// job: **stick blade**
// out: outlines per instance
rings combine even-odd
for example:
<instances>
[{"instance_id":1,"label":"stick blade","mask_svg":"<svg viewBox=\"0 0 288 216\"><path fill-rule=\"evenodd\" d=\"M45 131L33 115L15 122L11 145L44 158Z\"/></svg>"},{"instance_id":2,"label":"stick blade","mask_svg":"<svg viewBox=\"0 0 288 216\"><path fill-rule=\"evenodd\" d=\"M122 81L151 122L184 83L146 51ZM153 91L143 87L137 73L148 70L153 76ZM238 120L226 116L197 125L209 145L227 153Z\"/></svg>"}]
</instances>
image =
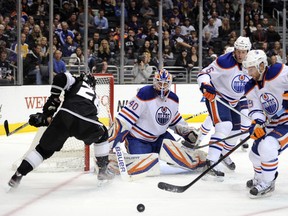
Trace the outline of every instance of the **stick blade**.
<instances>
[{"instance_id":1,"label":"stick blade","mask_svg":"<svg viewBox=\"0 0 288 216\"><path fill-rule=\"evenodd\" d=\"M163 182L159 182L158 184L158 188L163 190L176 193L180 193L184 192L187 188L186 186L178 186Z\"/></svg>"},{"instance_id":2,"label":"stick blade","mask_svg":"<svg viewBox=\"0 0 288 216\"><path fill-rule=\"evenodd\" d=\"M4 123L4 127L6 134L6 136L9 136L9 125L7 120L5 120Z\"/></svg>"}]
</instances>

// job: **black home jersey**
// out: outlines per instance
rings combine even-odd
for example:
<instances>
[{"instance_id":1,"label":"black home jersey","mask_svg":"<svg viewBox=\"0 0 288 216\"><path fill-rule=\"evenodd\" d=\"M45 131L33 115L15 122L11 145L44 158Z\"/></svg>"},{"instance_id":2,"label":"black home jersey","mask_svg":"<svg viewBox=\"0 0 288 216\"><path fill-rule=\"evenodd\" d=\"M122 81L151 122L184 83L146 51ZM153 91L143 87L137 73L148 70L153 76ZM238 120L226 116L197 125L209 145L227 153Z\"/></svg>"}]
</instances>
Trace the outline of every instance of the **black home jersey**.
<instances>
[{"instance_id":1,"label":"black home jersey","mask_svg":"<svg viewBox=\"0 0 288 216\"><path fill-rule=\"evenodd\" d=\"M93 89L84 81L82 79L73 77L70 73L64 73L66 77L66 79L63 79L59 82L53 82L51 92L53 95L53 87L56 92L60 88L64 90L64 100L61 109L79 117L83 116L84 117L89 117L94 119L97 114L98 101L95 90Z\"/></svg>"}]
</instances>

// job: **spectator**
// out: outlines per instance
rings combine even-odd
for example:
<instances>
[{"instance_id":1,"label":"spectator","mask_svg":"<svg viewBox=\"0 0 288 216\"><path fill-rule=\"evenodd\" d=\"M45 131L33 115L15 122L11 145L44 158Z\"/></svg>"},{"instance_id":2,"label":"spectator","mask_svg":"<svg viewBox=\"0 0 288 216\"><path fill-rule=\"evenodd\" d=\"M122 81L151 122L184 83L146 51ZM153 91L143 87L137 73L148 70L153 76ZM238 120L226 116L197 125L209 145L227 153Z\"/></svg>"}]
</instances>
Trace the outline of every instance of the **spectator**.
<instances>
[{"instance_id":1,"label":"spectator","mask_svg":"<svg viewBox=\"0 0 288 216\"><path fill-rule=\"evenodd\" d=\"M177 26L180 25L181 21L183 18L182 14L180 14L178 6L174 6L172 12L172 13L169 18L174 18L175 22L175 23Z\"/></svg>"},{"instance_id":2,"label":"spectator","mask_svg":"<svg viewBox=\"0 0 288 216\"><path fill-rule=\"evenodd\" d=\"M176 53L180 53L182 49L189 48L190 50L191 46L191 45L188 44L188 39L187 39L183 36L181 34L181 27L179 26L177 26L175 30L175 34L172 37L172 39L175 45L175 51Z\"/></svg>"},{"instance_id":3,"label":"spectator","mask_svg":"<svg viewBox=\"0 0 288 216\"><path fill-rule=\"evenodd\" d=\"M45 21L41 19L39 22L40 29L42 33L42 35L46 37L47 38L49 38L49 24L48 26L46 22L45 24Z\"/></svg>"},{"instance_id":4,"label":"spectator","mask_svg":"<svg viewBox=\"0 0 288 216\"><path fill-rule=\"evenodd\" d=\"M270 26L269 21L270 20L266 17L264 18L263 18L262 22L262 26L263 30L267 31L269 26Z\"/></svg>"},{"instance_id":5,"label":"spectator","mask_svg":"<svg viewBox=\"0 0 288 216\"><path fill-rule=\"evenodd\" d=\"M65 62L61 59L62 57L62 52L60 50L56 50L54 53L53 62L53 74L54 76L58 74L66 72L66 66ZM49 62L48 64L48 69L49 67ZM50 72L50 69L49 70Z\"/></svg>"},{"instance_id":6,"label":"spectator","mask_svg":"<svg viewBox=\"0 0 288 216\"><path fill-rule=\"evenodd\" d=\"M198 46L199 42L198 35L197 37L197 32L195 31L191 31L190 36L188 38L188 44L192 46Z\"/></svg>"},{"instance_id":7,"label":"spectator","mask_svg":"<svg viewBox=\"0 0 288 216\"><path fill-rule=\"evenodd\" d=\"M99 59L100 57L101 61L104 61L109 62L111 58L111 54L108 42L106 39L103 39L100 44L99 48L98 57Z\"/></svg>"},{"instance_id":8,"label":"spectator","mask_svg":"<svg viewBox=\"0 0 288 216\"><path fill-rule=\"evenodd\" d=\"M154 10L150 7L150 3L149 0L143 0L142 5L142 6L139 11L139 13L143 18L147 20L148 19L152 19L155 15L155 14Z\"/></svg>"},{"instance_id":9,"label":"spectator","mask_svg":"<svg viewBox=\"0 0 288 216\"><path fill-rule=\"evenodd\" d=\"M104 8L104 1L100 0L90 0L89 3L89 4L91 7L91 8L99 11L99 10Z\"/></svg>"},{"instance_id":10,"label":"spectator","mask_svg":"<svg viewBox=\"0 0 288 216\"><path fill-rule=\"evenodd\" d=\"M91 52L92 56L93 55L95 54L95 47L94 40L93 39L89 39L88 42L88 47L87 47ZM97 51L98 52L99 47L99 45ZM97 55L99 54L97 52Z\"/></svg>"},{"instance_id":11,"label":"spectator","mask_svg":"<svg viewBox=\"0 0 288 216\"><path fill-rule=\"evenodd\" d=\"M79 46L76 42L75 43L73 39L69 34L66 39L66 41L64 45L63 44L61 51L62 49L62 53L63 57L69 57L73 54L71 53L74 53L76 52L76 48Z\"/></svg>"},{"instance_id":12,"label":"spectator","mask_svg":"<svg viewBox=\"0 0 288 216\"><path fill-rule=\"evenodd\" d=\"M25 77L24 84L32 84L41 85L42 83L42 77L40 71L40 65L42 60L40 54L41 50L41 46L39 45L35 45L32 49L27 55L23 62L23 67L24 77L23 75L24 79Z\"/></svg>"},{"instance_id":13,"label":"spectator","mask_svg":"<svg viewBox=\"0 0 288 216\"><path fill-rule=\"evenodd\" d=\"M78 32L74 32L74 41L81 47L83 47L83 40L82 35Z\"/></svg>"},{"instance_id":14,"label":"spectator","mask_svg":"<svg viewBox=\"0 0 288 216\"><path fill-rule=\"evenodd\" d=\"M203 49L204 50L208 51L209 48L213 46L214 46L214 42L209 31L205 32L205 33L203 37L202 45Z\"/></svg>"},{"instance_id":15,"label":"spectator","mask_svg":"<svg viewBox=\"0 0 288 216\"><path fill-rule=\"evenodd\" d=\"M35 46L35 44L37 44L38 39L41 39L43 37L40 26L38 25L34 25L32 30L28 37L28 42L27 42L29 46L29 49L32 49L30 48Z\"/></svg>"},{"instance_id":16,"label":"spectator","mask_svg":"<svg viewBox=\"0 0 288 216\"><path fill-rule=\"evenodd\" d=\"M166 60L170 60L174 59L174 55L172 51L170 46L165 46L163 52L163 56L164 62Z\"/></svg>"},{"instance_id":17,"label":"spectator","mask_svg":"<svg viewBox=\"0 0 288 216\"><path fill-rule=\"evenodd\" d=\"M98 16L95 16L94 19L94 23L97 29L101 30L104 29L108 29L109 25L108 23L108 19L104 16L104 11L102 8L100 11L99 9Z\"/></svg>"},{"instance_id":18,"label":"spectator","mask_svg":"<svg viewBox=\"0 0 288 216\"><path fill-rule=\"evenodd\" d=\"M181 3L183 4L180 4L180 9L179 7L180 12L182 15L183 16L182 19L190 18L190 16L189 16L191 12L192 8L192 5L189 4L191 3L187 0L185 0ZM190 23L191 25L191 22Z\"/></svg>"},{"instance_id":19,"label":"spectator","mask_svg":"<svg viewBox=\"0 0 288 216\"><path fill-rule=\"evenodd\" d=\"M103 74L108 73L108 63L105 61L102 62L95 65L97 66L94 66L92 70L94 74L95 73L99 73Z\"/></svg>"},{"instance_id":20,"label":"spectator","mask_svg":"<svg viewBox=\"0 0 288 216\"><path fill-rule=\"evenodd\" d=\"M168 22L168 26L169 26L168 30L171 36L175 35L175 30L177 26L176 21L175 23L175 18L174 17L170 17Z\"/></svg>"},{"instance_id":21,"label":"spectator","mask_svg":"<svg viewBox=\"0 0 288 216\"><path fill-rule=\"evenodd\" d=\"M163 36L162 48L165 49L165 47L170 47L171 52L174 53L175 49L174 44L174 42L170 37L169 31L164 31Z\"/></svg>"},{"instance_id":22,"label":"spectator","mask_svg":"<svg viewBox=\"0 0 288 216\"><path fill-rule=\"evenodd\" d=\"M135 52L137 52L138 48L137 44L135 40L135 33L133 29L129 29L127 37L124 40L124 46L125 54L128 59L135 59Z\"/></svg>"},{"instance_id":23,"label":"spectator","mask_svg":"<svg viewBox=\"0 0 288 216\"><path fill-rule=\"evenodd\" d=\"M163 12L163 16L167 16L166 17L172 13L173 5L173 1L171 0L163 0L162 3Z\"/></svg>"},{"instance_id":24,"label":"spectator","mask_svg":"<svg viewBox=\"0 0 288 216\"><path fill-rule=\"evenodd\" d=\"M259 24L256 26L257 30L253 33L252 37L252 41L255 43L259 43L257 44L264 42L268 41L267 40L267 35L265 31L263 29L261 24Z\"/></svg>"},{"instance_id":25,"label":"spectator","mask_svg":"<svg viewBox=\"0 0 288 216\"><path fill-rule=\"evenodd\" d=\"M144 24L144 34L148 35L151 28L155 26L154 25L152 19L147 19L145 23Z\"/></svg>"},{"instance_id":26,"label":"spectator","mask_svg":"<svg viewBox=\"0 0 288 216\"><path fill-rule=\"evenodd\" d=\"M254 25L254 21L253 20L249 20L248 22L248 26L245 26L244 28L246 31L246 36L248 37L252 37L253 33L257 30L256 26Z\"/></svg>"},{"instance_id":27,"label":"spectator","mask_svg":"<svg viewBox=\"0 0 288 216\"><path fill-rule=\"evenodd\" d=\"M6 48L10 48L9 43L8 37L4 34L5 26L2 24L0 24L0 41L4 41L5 42L5 46Z\"/></svg>"},{"instance_id":28,"label":"spectator","mask_svg":"<svg viewBox=\"0 0 288 216\"><path fill-rule=\"evenodd\" d=\"M84 65L84 55L81 47L77 47L76 50L76 52L71 54L69 61L69 65Z\"/></svg>"},{"instance_id":29,"label":"spectator","mask_svg":"<svg viewBox=\"0 0 288 216\"><path fill-rule=\"evenodd\" d=\"M195 28L189 23L191 23L189 18L187 16L184 21L184 23L181 27L181 35L182 35L187 38L189 37L191 31L195 31Z\"/></svg>"},{"instance_id":30,"label":"spectator","mask_svg":"<svg viewBox=\"0 0 288 216\"><path fill-rule=\"evenodd\" d=\"M258 2L254 1L252 4L252 8L250 14L250 18L255 21L255 16L258 15L260 19L263 19L263 14Z\"/></svg>"},{"instance_id":31,"label":"spectator","mask_svg":"<svg viewBox=\"0 0 288 216\"><path fill-rule=\"evenodd\" d=\"M175 64L175 66L181 66L187 69L188 70L192 68L193 66L191 59L189 59L188 55L187 57L188 51L185 49L183 49L181 53L177 58Z\"/></svg>"},{"instance_id":32,"label":"spectator","mask_svg":"<svg viewBox=\"0 0 288 216\"><path fill-rule=\"evenodd\" d=\"M73 40L74 38L74 33L70 30L69 29L68 23L64 21L62 22L61 23L61 29L57 29L55 32L59 37L61 43L63 46L66 42L67 36L70 36Z\"/></svg>"},{"instance_id":33,"label":"spectator","mask_svg":"<svg viewBox=\"0 0 288 216\"><path fill-rule=\"evenodd\" d=\"M267 56L270 57L274 55L276 56L280 54L278 53L281 53L282 49L281 48L281 43L279 41L275 41L277 42L274 42L273 48L268 50Z\"/></svg>"},{"instance_id":34,"label":"spectator","mask_svg":"<svg viewBox=\"0 0 288 216\"><path fill-rule=\"evenodd\" d=\"M274 55L273 54L270 58L270 65L275 65L273 64L277 63L277 57ZM280 63L282 63L281 61Z\"/></svg>"},{"instance_id":35,"label":"spectator","mask_svg":"<svg viewBox=\"0 0 288 216\"><path fill-rule=\"evenodd\" d=\"M137 30L136 37L136 39L144 39L148 36L144 33L144 28L143 27L139 27Z\"/></svg>"},{"instance_id":36,"label":"spectator","mask_svg":"<svg viewBox=\"0 0 288 216\"><path fill-rule=\"evenodd\" d=\"M71 15L74 11L74 10L71 6L70 2L68 1L63 1L62 5L62 9L61 7L59 12L61 17L60 21L67 21Z\"/></svg>"},{"instance_id":37,"label":"spectator","mask_svg":"<svg viewBox=\"0 0 288 216\"><path fill-rule=\"evenodd\" d=\"M84 6L81 5L79 9L80 9L77 21L78 21L80 32L82 34L84 34L85 17L85 15ZM88 29L92 29L94 26L94 15L91 7L89 5L88 7L88 21L87 26L88 24ZM94 1L93 1L91 2L96 2Z\"/></svg>"},{"instance_id":38,"label":"spectator","mask_svg":"<svg viewBox=\"0 0 288 216\"><path fill-rule=\"evenodd\" d=\"M218 17L218 13L215 11L213 11L211 16L214 20L214 25L219 29L220 26L222 26L222 20Z\"/></svg>"},{"instance_id":39,"label":"spectator","mask_svg":"<svg viewBox=\"0 0 288 216\"><path fill-rule=\"evenodd\" d=\"M155 49L153 48L156 47L158 43L158 36L155 34L157 33L155 27L151 27L149 31L149 33L147 37L145 38L146 42L147 40L150 41L150 45L151 49Z\"/></svg>"},{"instance_id":40,"label":"spectator","mask_svg":"<svg viewBox=\"0 0 288 216\"><path fill-rule=\"evenodd\" d=\"M96 47L95 46L94 51L98 50L99 47L101 42L100 36L99 32L95 32L93 35L93 38L94 44Z\"/></svg>"},{"instance_id":41,"label":"spectator","mask_svg":"<svg viewBox=\"0 0 288 216\"><path fill-rule=\"evenodd\" d=\"M146 83L148 82L148 78L151 76L153 68L150 66L149 67L148 60L149 62L148 57L145 53L145 55L139 56L136 63L133 68L132 71L133 76L134 74L134 83L140 84L141 83Z\"/></svg>"},{"instance_id":42,"label":"spectator","mask_svg":"<svg viewBox=\"0 0 288 216\"><path fill-rule=\"evenodd\" d=\"M192 46L191 48L191 52L190 56L191 60L191 64L193 65L192 67L198 66L199 64L199 60L197 46Z\"/></svg>"},{"instance_id":43,"label":"spectator","mask_svg":"<svg viewBox=\"0 0 288 216\"><path fill-rule=\"evenodd\" d=\"M266 32L267 37L267 41L268 43L272 43L278 41L282 40L281 39L281 37L278 32L275 31L275 27L273 25L269 25L269 26Z\"/></svg>"},{"instance_id":44,"label":"spectator","mask_svg":"<svg viewBox=\"0 0 288 216\"><path fill-rule=\"evenodd\" d=\"M116 0L116 4L114 8L115 16L115 17L120 18L121 16L121 0ZM126 7L124 7L124 16L126 20L128 16L128 13Z\"/></svg>"},{"instance_id":45,"label":"spectator","mask_svg":"<svg viewBox=\"0 0 288 216\"><path fill-rule=\"evenodd\" d=\"M144 46L140 47L138 51L139 55L143 55L144 52L147 52L151 54L152 56L152 49L151 45L150 40L146 40L143 45Z\"/></svg>"},{"instance_id":46,"label":"spectator","mask_svg":"<svg viewBox=\"0 0 288 216\"><path fill-rule=\"evenodd\" d=\"M14 80L12 72L12 69L10 65L8 60L7 59L8 54L6 50L2 50L0 54L0 85L11 84L12 84Z\"/></svg>"},{"instance_id":47,"label":"spectator","mask_svg":"<svg viewBox=\"0 0 288 216\"><path fill-rule=\"evenodd\" d=\"M232 30L230 26L230 22L228 18L225 17L224 19L223 17L222 24L219 28L219 38L225 41L227 41L230 33L231 33Z\"/></svg>"},{"instance_id":48,"label":"spectator","mask_svg":"<svg viewBox=\"0 0 288 216\"><path fill-rule=\"evenodd\" d=\"M222 13L222 14L223 19L224 17L230 19L228 20L234 21L235 19L234 11L230 6L229 2L226 2L225 5L225 7Z\"/></svg>"},{"instance_id":49,"label":"spectator","mask_svg":"<svg viewBox=\"0 0 288 216\"><path fill-rule=\"evenodd\" d=\"M80 30L80 25L77 19L78 19L78 18L76 14L77 13L72 13L67 21L68 27L69 25L69 30L71 30L75 35L75 32L79 32Z\"/></svg>"},{"instance_id":50,"label":"spectator","mask_svg":"<svg viewBox=\"0 0 288 216\"><path fill-rule=\"evenodd\" d=\"M25 43L26 39L26 35L22 33L21 36L21 54L23 59L25 59L27 54L28 54L29 50L29 47L27 43ZM17 41L13 43L11 47L11 50L15 51L14 52L10 59L12 64L16 65L17 59L17 55L16 55L18 51L17 45L18 47L18 43Z\"/></svg>"},{"instance_id":51,"label":"spectator","mask_svg":"<svg viewBox=\"0 0 288 216\"><path fill-rule=\"evenodd\" d=\"M53 44L57 49L61 49L62 45L58 35L56 34L54 34L53 37Z\"/></svg>"},{"instance_id":52,"label":"spectator","mask_svg":"<svg viewBox=\"0 0 288 216\"><path fill-rule=\"evenodd\" d=\"M133 14L134 15L138 17L139 17L139 14L140 8L139 8L136 0L131 0L128 6L128 10L126 11L128 11L128 15L129 19L132 19Z\"/></svg>"},{"instance_id":53,"label":"spectator","mask_svg":"<svg viewBox=\"0 0 288 216\"><path fill-rule=\"evenodd\" d=\"M114 17L115 15L115 8L112 3L112 0L104 0L103 10L105 13L105 17Z\"/></svg>"},{"instance_id":54,"label":"spectator","mask_svg":"<svg viewBox=\"0 0 288 216\"><path fill-rule=\"evenodd\" d=\"M210 18L207 25L204 26L203 31L204 36L206 32L210 32L211 38L217 38L219 34L218 29L218 27L214 25L214 19L212 18Z\"/></svg>"},{"instance_id":55,"label":"spectator","mask_svg":"<svg viewBox=\"0 0 288 216\"><path fill-rule=\"evenodd\" d=\"M133 16L132 14L131 20L128 25L130 27L128 28L132 28L136 33L137 31L140 27L143 27L142 23L138 20L138 16L134 14Z\"/></svg>"},{"instance_id":56,"label":"spectator","mask_svg":"<svg viewBox=\"0 0 288 216\"><path fill-rule=\"evenodd\" d=\"M44 64L48 62L48 57L47 59L49 51L48 48L48 42L47 38L43 36L44 37L42 37L38 39L38 43L41 47L40 55L42 59L42 63Z\"/></svg>"},{"instance_id":57,"label":"spectator","mask_svg":"<svg viewBox=\"0 0 288 216\"><path fill-rule=\"evenodd\" d=\"M29 14L38 16L47 17L49 16L48 11L49 13L49 4L47 4L47 2L43 0L38 0L34 1L32 5L30 7Z\"/></svg>"}]
</instances>

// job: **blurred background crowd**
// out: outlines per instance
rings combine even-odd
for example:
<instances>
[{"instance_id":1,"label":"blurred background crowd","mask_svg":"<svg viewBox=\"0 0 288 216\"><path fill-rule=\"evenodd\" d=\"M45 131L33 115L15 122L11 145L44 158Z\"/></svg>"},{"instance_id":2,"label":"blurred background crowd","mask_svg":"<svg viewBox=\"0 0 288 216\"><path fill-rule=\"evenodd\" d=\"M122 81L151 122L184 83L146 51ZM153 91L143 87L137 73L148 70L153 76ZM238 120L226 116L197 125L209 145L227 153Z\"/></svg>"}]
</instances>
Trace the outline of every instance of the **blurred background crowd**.
<instances>
[{"instance_id":1,"label":"blurred background crowd","mask_svg":"<svg viewBox=\"0 0 288 216\"><path fill-rule=\"evenodd\" d=\"M263 49L269 57L270 64L277 62L287 63L288 56L284 57L282 43L281 12L283 8L283 1L262 0L246 0L244 6L244 29L240 29L241 5L241 0L203 0L203 34L199 35L199 0L162 0L163 20L161 28L163 33L162 48L163 55L159 56L159 43L158 39L159 25L158 2L154 0L125 0L124 15L125 19L124 38L125 66L130 66L134 83L146 83L153 70L159 66L159 58L163 59L164 66L174 66L184 68L187 72L199 70L199 38L202 37L203 68L224 52L227 47L232 47L237 37L242 35L250 38L254 48ZM110 68L120 68L121 31L120 27L121 7L121 0L88 0L88 39L84 39L84 31L85 13L83 0L72 0L66 1L54 0L53 35L53 74L61 73L83 64L85 60L83 55L84 43L88 44L88 66L91 71L97 73L111 73ZM23 70L24 84L48 84L49 78L49 0L21 0L22 11L21 24L21 49L23 61ZM17 23L16 0L0 0L0 85L11 85L15 84L17 65ZM147 70L147 76L142 79L137 79L137 72ZM114 70L115 77L120 70Z\"/></svg>"}]
</instances>

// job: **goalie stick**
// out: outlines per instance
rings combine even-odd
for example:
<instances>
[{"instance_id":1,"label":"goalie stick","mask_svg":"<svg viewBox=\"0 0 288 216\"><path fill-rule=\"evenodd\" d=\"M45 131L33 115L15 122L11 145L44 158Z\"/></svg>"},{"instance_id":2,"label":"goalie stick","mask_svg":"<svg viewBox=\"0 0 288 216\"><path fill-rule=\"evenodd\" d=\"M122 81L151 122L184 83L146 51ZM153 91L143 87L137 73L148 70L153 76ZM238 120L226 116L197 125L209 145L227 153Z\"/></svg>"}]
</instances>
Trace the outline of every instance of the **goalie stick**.
<instances>
[{"instance_id":1,"label":"goalie stick","mask_svg":"<svg viewBox=\"0 0 288 216\"><path fill-rule=\"evenodd\" d=\"M161 182L158 183L158 188L166 191L178 193L181 193L185 191L193 185L206 174L211 170L225 159L236 150L241 146L247 141L250 139L250 135L244 139L237 145L231 150L217 161L216 163L211 166L198 176L198 177L188 184L183 186L179 186L170 184L169 183ZM285 113L285 109L281 108L283 109L280 110L266 122L263 126L263 127L270 123L271 121L271 120L278 117L284 113Z\"/></svg>"},{"instance_id":2,"label":"goalie stick","mask_svg":"<svg viewBox=\"0 0 288 216\"><path fill-rule=\"evenodd\" d=\"M7 120L5 120L4 123L4 127L6 134L6 136L9 136L15 133L29 125L29 122L26 122L26 123L22 125L10 132L9 128L9 124Z\"/></svg>"},{"instance_id":3,"label":"goalie stick","mask_svg":"<svg viewBox=\"0 0 288 216\"><path fill-rule=\"evenodd\" d=\"M182 193L192 186L193 185L200 179L216 166L220 163L236 150L243 144L250 139L250 134L230 151L222 157L215 163L203 172L196 178L193 181L186 185L182 186L173 185L168 183L163 182L159 182L158 184L158 188L167 191L177 193Z\"/></svg>"}]
</instances>

